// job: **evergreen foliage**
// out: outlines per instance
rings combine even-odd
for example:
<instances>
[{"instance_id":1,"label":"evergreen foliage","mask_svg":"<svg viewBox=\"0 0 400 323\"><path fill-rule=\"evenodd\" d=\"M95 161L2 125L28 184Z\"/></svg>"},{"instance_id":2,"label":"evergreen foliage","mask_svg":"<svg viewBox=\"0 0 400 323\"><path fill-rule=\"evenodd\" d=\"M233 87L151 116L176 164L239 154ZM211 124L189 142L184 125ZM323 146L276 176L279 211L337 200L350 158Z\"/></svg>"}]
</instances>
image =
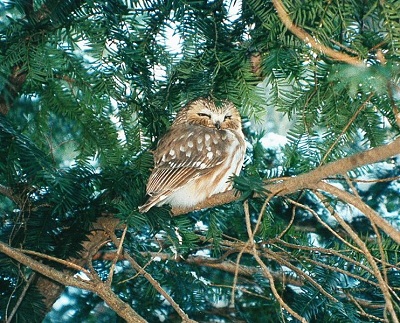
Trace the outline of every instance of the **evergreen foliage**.
<instances>
[{"instance_id":1,"label":"evergreen foliage","mask_svg":"<svg viewBox=\"0 0 400 323\"><path fill-rule=\"evenodd\" d=\"M123 240L124 255L128 254L155 279L191 319L203 322L282 322L299 320L290 309L309 322L397 322L393 312L400 318L399 244L354 206L330 192L304 189L282 196L269 196L268 184L306 173L347 156L389 143L399 134L399 116L400 2L394 0L282 1L292 21L324 46L360 59L363 64L353 65L338 60L306 43L285 27L274 5L278 0L215 1L129 0L90 1L86 0L8 0L0 4L0 241L17 249L45 254L48 258L31 253L32 258L72 276L77 272L53 259L63 259L93 270L105 281L109 277L117 247L108 236L90 258L82 259L85 247L100 217L115 217L128 226L126 233L120 227L116 232ZM145 200L145 185L153 163L151 151L168 128L175 114L186 102L200 96L232 100L244 117L248 151L244 172L233 180L241 198L231 203L171 218L169 207L153 208L146 214L139 213L138 208ZM100 322L123 321L96 294L68 287L62 297L65 305L51 309L52 301L38 282L41 275L0 252L0 319L9 322ZM354 170L327 180L358 199L358 205L368 205L395 228L400 228L399 156ZM149 322L178 322L183 318L133 265L122 256L116 263L112 284L115 294ZM254 128L270 107L285 114L293 122L287 136L288 143L280 149L266 147L261 143L265 133ZM348 230L335 218L337 213L352 227ZM365 244L372 258L363 250L361 244ZM249 225L259 230L249 234ZM392 313L388 309L388 297L393 307ZM381 284L388 286L388 296Z\"/></svg>"}]
</instances>

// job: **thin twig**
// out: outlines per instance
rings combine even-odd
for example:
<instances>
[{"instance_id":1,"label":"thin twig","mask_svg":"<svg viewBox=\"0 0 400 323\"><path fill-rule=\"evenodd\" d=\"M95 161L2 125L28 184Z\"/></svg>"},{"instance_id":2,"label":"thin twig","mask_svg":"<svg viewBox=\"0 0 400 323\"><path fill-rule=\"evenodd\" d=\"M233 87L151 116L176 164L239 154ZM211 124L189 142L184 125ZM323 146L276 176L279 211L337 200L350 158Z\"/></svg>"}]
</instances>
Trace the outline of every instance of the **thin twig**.
<instances>
[{"instance_id":1,"label":"thin twig","mask_svg":"<svg viewBox=\"0 0 400 323\"><path fill-rule=\"evenodd\" d=\"M350 54L352 54L356 56L360 55L359 54L357 51L352 49L337 41L333 39L330 39L331 42L335 45L339 47Z\"/></svg>"},{"instance_id":2,"label":"thin twig","mask_svg":"<svg viewBox=\"0 0 400 323\"><path fill-rule=\"evenodd\" d=\"M299 320L303 323L306 323L306 320L297 313L287 304L285 302L281 297L275 287L274 278L267 267L261 259L258 254L254 241L254 237L255 231L252 230L251 225L250 214L248 204L248 199L244 203L245 218L246 226L249 238L248 243L249 246L252 247L252 255L257 262L258 262L262 269L263 274L269 281L271 290L277 300L282 307L286 310L294 317ZM259 215L259 220L261 217Z\"/></svg>"},{"instance_id":3,"label":"thin twig","mask_svg":"<svg viewBox=\"0 0 400 323\"><path fill-rule=\"evenodd\" d=\"M246 242L246 243L242 249L240 251L236 259L234 275L232 286L231 296L230 303L231 306L234 306L235 302L235 291L237 288L237 283L239 274L240 262L242 256L244 252L248 247L248 243L250 242Z\"/></svg>"},{"instance_id":4,"label":"thin twig","mask_svg":"<svg viewBox=\"0 0 400 323\"><path fill-rule=\"evenodd\" d=\"M278 239L282 239L282 238L289 230L292 226L294 222L296 210L296 205L292 210L292 215L290 220L288 224L284 230L277 236Z\"/></svg>"},{"instance_id":5,"label":"thin twig","mask_svg":"<svg viewBox=\"0 0 400 323\"><path fill-rule=\"evenodd\" d=\"M366 271L372 275L373 273L371 269L362 263L355 260L333 249L326 249L319 247L313 247L300 245L289 243L285 241L274 238L275 239L271 239L271 243L273 243L276 247L275 240L280 244L286 247L288 247L294 249L307 250L313 252L317 252L326 254L327 256L332 255L339 257L343 259L349 263L351 263L361 268Z\"/></svg>"},{"instance_id":6,"label":"thin twig","mask_svg":"<svg viewBox=\"0 0 400 323\"><path fill-rule=\"evenodd\" d=\"M352 205L358 209L373 223L374 223L397 243L400 244L400 232L398 231L392 226L390 224L359 198L332 185L321 181L320 183L314 184L309 183L310 188L322 190L330 193L336 196L340 199L347 203Z\"/></svg>"},{"instance_id":7,"label":"thin twig","mask_svg":"<svg viewBox=\"0 0 400 323\"><path fill-rule=\"evenodd\" d=\"M376 287L379 287L379 284L369 280L359 275L355 274L350 271L345 270L340 268L337 266L332 266L325 263L308 258L307 257L306 261L315 265L318 266L331 270L333 272L337 272L342 274L346 276L352 277L357 280L362 281L368 284L370 284Z\"/></svg>"},{"instance_id":8,"label":"thin twig","mask_svg":"<svg viewBox=\"0 0 400 323\"><path fill-rule=\"evenodd\" d=\"M106 283L111 286L112 281L116 264L122 252L122 248L123 244L126 234L128 226L129 225L125 225L118 247L115 257L116 258L114 258L109 271L109 275L107 279Z\"/></svg>"},{"instance_id":9,"label":"thin twig","mask_svg":"<svg viewBox=\"0 0 400 323\"><path fill-rule=\"evenodd\" d=\"M350 248L362 254L362 250L361 250L347 241L343 238L331 227L322 220L316 211L307 206L297 202L289 198L285 199L294 205L302 208L312 214L317 220L320 224L330 232L339 240ZM314 193L318 196L318 192Z\"/></svg>"},{"instance_id":10,"label":"thin twig","mask_svg":"<svg viewBox=\"0 0 400 323\"><path fill-rule=\"evenodd\" d=\"M236 265L235 269L231 295L230 305L234 307L235 301L235 294L238 278L240 263L241 258L245 250L250 246L251 246L253 240L250 237L252 236L251 223L249 209L248 200L245 200L243 204L245 213L245 218L246 226L249 238L249 239L244 245L241 249L237 257L236 261Z\"/></svg>"},{"instance_id":11,"label":"thin twig","mask_svg":"<svg viewBox=\"0 0 400 323\"><path fill-rule=\"evenodd\" d=\"M27 281L20 295L9 316L7 317L6 318L6 323L11 323L14 317L26 294L32 282L36 276L36 274L37 273L33 272Z\"/></svg>"},{"instance_id":12,"label":"thin twig","mask_svg":"<svg viewBox=\"0 0 400 323\"><path fill-rule=\"evenodd\" d=\"M375 223L376 222L370 221L370 223L373 229L376 236L377 244L379 249L380 255L380 261L381 259L383 277L386 283L388 284L387 272L386 263L386 257L385 253L383 249L382 238L380 233ZM353 184L347 175L344 175L345 178L347 183L352 191L354 195L360 202L360 203L364 203L362 200Z\"/></svg>"},{"instance_id":13,"label":"thin twig","mask_svg":"<svg viewBox=\"0 0 400 323\"><path fill-rule=\"evenodd\" d=\"M394 176L392 177L383 178L373 179L366 179L350 178L349 176L350 181L358 183L374 183L389 182L393 181L400 180L400 176Z\"/></svg>"},{"instance_id":14,"label":"thin twig","mask_svg":"<svg viewBox=\"0 0 400 323\"><path fill-rule=\"evenodd\" d=\"M337 299L324 290L322 286L313 279L288 261L287 261L269 249L265 249L264 252L268 258L274 259L278 263L282 265L286 266L292 270L305 280L309 281L313 285L324 295L333 301L337 303ZM256 249L255 244L254 237L256 230L259 230L257 224L254 230L251 229L250 214L247 199L244 203L244 208L246 221L246 225L249 237L249 242L247 245L251 246L253 250ZM268 203L270 199L267 199L262 208L257 223L260 223L262 215L265 211L265 207ZM272 198L272 195L269 196Z\"/></svg>"},{"instance_id":15,"label":"thin twig","mask_svg":"<svg viewBox=\"0 0 400 323\"><path fill-rule=\"evenodd\" d=\"M263 271L264 276L268 279L270 284L270 288L276 299L283 308L296 319L303 323L307 323L306 319L294 311L281 297L276 289L274 279L270 272L268 268L261 259L258 255L256 249L254 249L252 254L254 258L261 267Z\"/></svg>"},{"instance_id":16,"label":"thin twig","mask_svg":"<svg viewBox=\"0 0 400 323\"><path fill-rule=\"evenodd\" d=\"M250 291L243 287L238 287L234 288L246 294L264 299L269 301L273 300L269 297L266 297L266 296L255 293ZM232 289L232 286L228 285L224 285L211 283L210 285L216 287L218 287Z\"/></svg>"},{"instance_id":17,"label":"thin twig","mask_svg":"<svg viewBox=\"0 0 400 323\"><path fill-rule=\"evenodd\" d=\"M276 253L268 249L265 249L264 252L266 258L275 260L280 265L288 267L290 269L305 281L307 281L312 285L325 296L334 302L338 302L338 301L335 297L331 295L318 283L310 276L305 273L305 272L298 268L289 261L280 256ZM284 253L290 256L288 252ZM295 258L297 261L299 260Z\"/></svg>"},{"instance_id":18,"label":"thin twig","mask_svg":"<svg viewBox=\"0 0 400 323\"><path fill-rule=\"evenodd\" d=\"M252 241L254 241L254 236L258 231L264 214L267 206L273 197L277 195L280 192L276 192L273 194L269 194L267 198L264 202L259 213L259 215L255 226L253 231L252 232L252 236L250 237Z\"/></svg>"},{"instance_id":19,"label":"thin twig","mask_svg":"<svg viewBox=\"0 0 400 323\"><path fill-rule=\"evenodd\" d=\"M359 310L359 311L361 315L373 320L375 322L386 322L386 320L375 316L370 314L366 313L363 308L360 304L359 301L354 298L350 293L346 293L346 295L350 301L354 303Z\"/></svg>"},{"instance_id":20,"label":"thin twig","mask_svg":"<svg viewBox=\"0 0 400 323\"><path fill-rule=\"evenodd\" d=\"M149 256L151 256L151 259L143 266L142 267L144 270L153 262L155 257L159 257L160 259L164 259L177 261L177 259L174 255L174 257L169 257L170 255L167 257L167 254L163 255L164 254L161 254L162 249L161 246L158 252L151 253L153 252L143 252L141 253L144 257ZM138 272L134 275L124 280L118 282L118 284L122 284L135 279L141 274Z\"/></svg>"},{"instance_id":21,"label":"thin twig","mask_svg":"<svg viewBox=\"0 0 400 323\"><path fill-rule=\"evenodd\" d=\"M19 249L22 253L31 255L35 256L55 262L59 263L68 267L84 273L89 276L92 274L89 271L82 267L76 264L66 260L58 258L45 254L34 251L23 249Z\"/></svg>"},{"instance_id":22,"label":"thin twig","mask_svg":"<svg viewBox=\"0 0 400 323\"><path fill-rule=\"evenodd\" d=\"M372 92L359 108L357 110L350 119L346 125L326 152L323 157L320 163L321 164L323 164L326 159L335 146L337 145L339 141L346 132L357 117L365 107L370 100L374 95L376 93Z\"/></svg>"}]
</instances>

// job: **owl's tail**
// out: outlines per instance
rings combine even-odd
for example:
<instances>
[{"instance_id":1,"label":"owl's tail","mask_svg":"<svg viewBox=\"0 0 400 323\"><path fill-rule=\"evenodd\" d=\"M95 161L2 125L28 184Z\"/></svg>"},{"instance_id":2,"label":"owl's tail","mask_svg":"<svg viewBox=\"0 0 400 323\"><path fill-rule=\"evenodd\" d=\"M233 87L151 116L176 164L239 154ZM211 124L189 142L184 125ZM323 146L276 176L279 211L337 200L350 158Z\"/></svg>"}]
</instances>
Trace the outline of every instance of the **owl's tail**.
<instances>
[{"instance_id":1,"label":"owl's tail","mask_svg":"<svg viewBox=\"0 0 400 323\"><path fill-rule=\"evenodd\" d=\"M166 203L165 202L164 200L166 199L167 195L161 194L163 195L156 195L150 196L146 203L138 207L139 212L141 213L145 213L149 211L152 207L156 206L160 206Z\"/></svg>"},{"instance_id":2,"label":"owl's tail","mask_svg":"<svg viewBox=\"0 0 400 323\"><path fill-rule=\"evenodd\" d=\"M149 201L144 204L138 207L139 212L141 213L145 213L149 211L149 209L155 205L154 203L150 203Z\"/></svg>"}]
</instances>

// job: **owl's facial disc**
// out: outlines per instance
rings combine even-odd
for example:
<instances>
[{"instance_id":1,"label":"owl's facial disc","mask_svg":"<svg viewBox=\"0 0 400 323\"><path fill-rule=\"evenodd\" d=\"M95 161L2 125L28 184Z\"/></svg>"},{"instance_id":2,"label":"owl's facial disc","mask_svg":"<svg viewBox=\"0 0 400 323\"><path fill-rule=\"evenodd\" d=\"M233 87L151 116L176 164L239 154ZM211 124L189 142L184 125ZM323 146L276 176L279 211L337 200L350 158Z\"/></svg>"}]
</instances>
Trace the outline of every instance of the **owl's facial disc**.
<instances>
[{"instance_id":1,"label":"owl's facial disc","mask_svg":"<svg viewBox=\"0 0 400 323\"><path fill-rule=\"evenodd\" d=\"M212 111L208 109L204 109L199 112L196 114L200 117L206 119L210 121L209 126L214 127L220 130L221 128L222 123L226 121L227 120L231 119L232 115L230 113L226 113L226 114L222 111L220 110Z\"/></svg>"},{"instance_id":2,"label":"owl's facial disc","mask_svg":"<svg viewBox=\"0 0 400 323\"><path fill-rule=\"evenodd\" d=\"M223 102L218 108L212 101L204 99L200 99L191 102L183 109L179 112L174 122L174 126L185 124L198 125L219 130L224 130L228 129L233 130L241 130L241 121L239 113L232 103L228 102Z\"/></svg>"}]
</instances>

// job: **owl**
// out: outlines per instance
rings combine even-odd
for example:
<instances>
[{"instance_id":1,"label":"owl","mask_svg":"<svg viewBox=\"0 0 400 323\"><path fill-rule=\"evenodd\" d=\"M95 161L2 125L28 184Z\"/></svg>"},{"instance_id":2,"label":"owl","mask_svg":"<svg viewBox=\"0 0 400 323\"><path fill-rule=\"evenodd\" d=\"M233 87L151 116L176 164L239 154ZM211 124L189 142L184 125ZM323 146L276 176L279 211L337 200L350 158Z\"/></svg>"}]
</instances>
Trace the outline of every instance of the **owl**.
<instances>
[{"instance_id":1,"label":"owl","mask_svg":"<svg viewBox=\"0 0 400 323\"><path fill-rule=\"evenodd\" d=\"M211 99L199 98L188 103L177 115L168 132L160 140L154 154L154 168L149 178L146 190L149 197L146 203L139 208L139 212L146 212L152 207L168 204L175 208L191 208L215 194L224 192L233 188L229 177L239 174L243 164L246 147L239 112L231 102L223 102L218 108Z\"/></svg>"}]
</instances>

